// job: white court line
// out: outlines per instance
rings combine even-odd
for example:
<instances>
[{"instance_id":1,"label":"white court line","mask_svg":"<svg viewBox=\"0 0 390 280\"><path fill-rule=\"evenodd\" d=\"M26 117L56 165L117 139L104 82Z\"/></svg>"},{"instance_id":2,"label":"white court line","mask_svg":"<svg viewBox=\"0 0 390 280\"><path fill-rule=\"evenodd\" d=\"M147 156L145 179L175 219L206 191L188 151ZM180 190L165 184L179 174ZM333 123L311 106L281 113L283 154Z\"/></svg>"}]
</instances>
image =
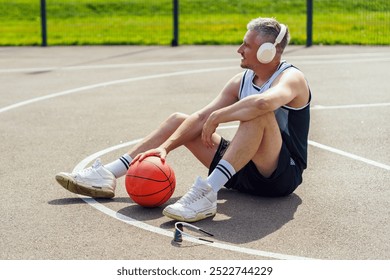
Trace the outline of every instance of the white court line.
<instances>
[{"instance_id":1,"label":"white court line","mask_svg":"<svg viewBox=\"0 0 390 280\"><path fill-rule=\"evenodd\" d=\"M88 197L78 196L91 206L111 217L136 227L158 234L170 237L173 237L173 232L150 225L119 213L99 203L94 199ZM236 246L223 243L215 242L213 243L203 242L193 238L187 237L185 238L192 242L208 246L231 251L252 255L260 256L269 258L290 260L305 259L309 259L309 258L297 256L282 254L259 250ZM390 170L390 166L380 163L346 152L309 140L309 144L316 147L359 161L381 168L388 170ZM73 172L79 171L86 167L91 162L97 158L102 156L110 152L133 145L141 141L143 139L138 139L117 145L95 153L81 161L74 169ZM217 128L220 129L233 129L239 127L236 125L227 125Z\"/></svg>"},{"instance_id":2,"label":"white court line","mask_svg":"<svg viewBox=\"0 0 390 280\"><path fill-rule=\"evenodd\" d=\"M390 52L368 52L358 53L338 54L327 54L307 55L289 55L287 50L284 55L295 59L306 59L310 60L315 59L327 59L325 60L334 59L338 59L343 58L341 59L350 58L358 58L358 59L366 56L369 57L375 58L376 57L384 58L385 57L390 57Z\"/></svg>"},{"instance_id":3,"label":"white court line","mask_svg":"<svg viewBox=\"0 0 390 280\"><path fill-rule=\"evenodd\" d=\"M390 57L386 57L388 58L363 58L351 60L351 59L328 60L322 60L318 61L314 60L310 61L303 61L299 62L299 65L309 65L328 64L343 64L358 63L381 62L385 62L390 61Z\"/></svg>"},{"instance_id":4,"label":"white court line","mask_svg":"<svg viewBox=\"0 0 390 280\"><path fill-rule=\"evenodd\" d=\"M159 234L173 238L173 231L166 230L158 227L153 226L117 212L99 203L93 198L78 195L81 199L94 208L113 218L144 230L154 233ZM182 237L185 239L194 243L203 244L203 245L236 252L246 254L270 258L286 260L307 260L311 258L282 254L259 250L236 246L218 242L210 243L201 241L197 239L189 237ZM84 159L74 168L73 172L79 171L85 168L88 164L97 158L103 156L103 155L121 148L133 145L141 141L143 139L137 139L128 142L113 146L93 154ZM218 129L227 129L236 127L238 126L225 126Z\"/></svg>"},{"instance_id":5,"label":"white court line","mask_svg":"<svg viewBox=\"0 0 390 280\"><path fill-rule=\"evenodd\" d=\"M364 163L390 171L390 166L382 163L365 158L354 154L337 149L311 140L308 140L308 144L321 149L337 154L347 157L354 160L364 162ZM237 125L226 125L218 128L221 129L229 129L236 128L239 126Z\"/></svg>"},{"instance_id":6,"label":"white court line","mask_svg":"<svg viewBox=\"0 0 390 280\"><path fill-rule=\"evenodd\" d=\"M235 69L240 69L236 66L231 66L233 67L228 67L210 68L194 70L181 71L168 73L151 75L131 78L111 81L85 86L47 95L40 97L34 98L17 103L6 107L0 108L0 113L1 113L27 105L49 99L67 95L74 93L85 91L101 87L103 87L138 81L153 79L169 77L193 74L212 72Z\"/></svg>"},{"instance_id":7,"label":"white court line","mask_svg":"<svg viewBox=\"0 0 390 280\"><path fill-rule=\"evenodd\" d=\"M350 158L354 160L363 162L370 165L384 169L390 171L390 166L385 164L381 163L353 154L328 146L309 140L308 143L313 146L330 152L344 156Z\"/></svg>"},{"instance_id":8,"label":"white court line","mask_svg":"<svg viewBox=\"0 0 390 280\"><path fill-rule=\"evenodd\" d=\"M311 107L311 110L320 110L339 109L347 109L362 108L375 107L379 107L390 106L390 103L372 103L370 104L359 104L341 105L330 106L316 105Z\"/></svg>"},{"instance_id":9,"label":"white court line","mask_svg":"<svg viewBox=\"0 0 390 280\"><path fill-rule=\"evenodd\" d=\"M81 70L101 69L122 68L142 67L159 66L178 65L197 64L220 63L233 62L237 62L239 59L212 59L208 60L193 60L173 61L151 62L139 63L117 64L92 65L68 66L49 67L33 68L26 68L4 69L0 69L0 73L7 73L28 72L42 72L58 70L66 71Z\"/></svg>"},{"instance_id":10,"label":"white court line","mask_svg":"<svg viewBox=\"0 0 390 280\"><path fill-rule=\"evenodd\" d=\"M59 71L57 70L66 71L99 69L129 68L136 67L164 66L171 65L201 64L216 63L224 63L237 62L239 58L233 59L219 59L197 60L170 61L137 63L119 64L89 65L71 66L35 67L31 68L16 68L12 69L6 68L0 69L0 73L38 72ZM341 63L370 62L374 62L389 61L390 59L390 53L358 53L354 54L331 54L303 56L286 55L286 59L304 59L299 64L318 64ZM309 61L305 61L306 58Z\"/></svg>"}]
</instances>

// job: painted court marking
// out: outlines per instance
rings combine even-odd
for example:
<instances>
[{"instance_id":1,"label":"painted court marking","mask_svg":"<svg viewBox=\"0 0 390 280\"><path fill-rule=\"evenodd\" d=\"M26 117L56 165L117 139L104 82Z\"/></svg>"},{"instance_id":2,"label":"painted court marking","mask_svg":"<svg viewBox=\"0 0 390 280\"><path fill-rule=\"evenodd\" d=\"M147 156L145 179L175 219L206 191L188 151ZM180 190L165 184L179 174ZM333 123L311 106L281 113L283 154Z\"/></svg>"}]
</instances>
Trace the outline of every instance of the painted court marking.
<instances>
[{"instance_id":1,"label":"painted court marking","mask_svg":"<svg viewBox=\"0 0 390 280\"><path fill-rule=\"evenodd\" d=\"M34 98L20 102L4 107L0 109L0 113L2 113L14 109L27 105L45 100L67 95L81 92L93 89L126 83L153 79L177 76L202 73L213 72L224 70L237 69L237 65L233 67L228 67L210 68L194 70L182 71L159 74L144 76L130 78L126 79L116 80L84 86L47 95L40 97Z\"/></svg>"},{"instance_id":2,"label":"painted court marking","mask_svg":"<svg viewBox=\"0 0 390 280\"><path fill-rule=\"evenodd\" d=\"M117 212L97 202L95 199L79 195L79 197L91 206L96 209L111 217L131 225L150 232L166 236L173 238L173 231L166 230L158 227L153 226ZM270 258L289 260L297 260L310 259L303 257L276 253L241 247L218 242L210 243L201 241L197 239L189 237L182 237L185 239L194 243L202 244L208 246L231 251ZM113 146L93 154L83 160L74 168L73 173L83 169L91 162L97 158L116 150L133 145L141 141L143 139L137 139L128 142ZM226 126L226 130L235 126Z\"/></svg>"},{"instance_id":3,"label":"painted court marking","mask_svg":"<svg viewBox=\"0 0 390 280\"><path fill-rule=\"evenodd\" d=\"M140 67L142 67L176 65L197 64L218 63L224 63L237 62L237 59L209 59L207 60L192 60L172 61L150 62L119 64L88 65L67 66L51 67L12 68L0 68L0 73L12 73L35 72L58 71L58 70L67 71L101 69L106 69ZM285 57L302 60L299 64L318 64L341 63L352 63L389 61L390 57L386 57L390 53L385 53L376 52L374 53L346 54L335 54L313 55L289 56L287 53ZM303 60L308 59L308 62Z\"/></svg>"},{"instance_id":4,"label":"painted court marking","mask_svg":"<svg viewBox=\"0 0 390 280\"><path fill-rule=\"evenodd\" d=\"M89 90L101 87L119 84L152 79L184 75L219 71L239 68L235 66L233 67L226 67L210 68L195 70L183 71L152 75L131 78L127 79L117 80L85 86L47 95L40 97L27 100L4 107L0 109L0 113L2 113L31 104L49 99ZM92 198L88 198L80 196L84 201L96 209L114 218L145 230L163 235L173 237L173 232L156 227L139 221L130 217L123 215L104 206ZM191 242L204 244L213 247L247 254L260 256L277 259L308 259L303 257L275 253L241 247L217 242L213 243L203 242L193 238L185 237ZM334 153L381 168L386 170L390 170L390 166L382 163L377 162L346 152L309 140L309 144L318 148ZM86 158L77 165L74 170L79 170L84 168L93 160L102 155L116 150L125 147L133 145L142 139L138 139L118 145L106 149L98 152ZM313 107L314 110L337 109L359 108L364 107L389 106L390 103L377 103L375 104L364 104L337 106L317 106ZM344 58L343 62L356 62L356 59L350 60ZM219 129L228 129L238 126L224 126ZM314 61L319 64L324 63L329 63L329 61ZM375 57L369 61L378 61ZM5 72L0 69L0 73ZM370 58L364 58L365 61ZM93 68L84 68L88 70Z\"/></svg>"},{"instance_id":5,"label":"painted court marking","mask_svg":"<svg viewBox=\"0 0 390 280\"><path fill-rule=\"evenodd\" d=\"M151 232L170 237L173 237L173 232L150 225L119 213L98 203L95 199L78 195L79 197L91 206L111 217L131 225ZM199 241L198 239L187 237L183 237L192 242L221 249L233 251L246 254L278 259L292 259L296 260L301 259L309 259L309 258L297 256L282 254L236 246L217 242L211 243ZM73 173L83 169L91 162L97 158L119 149L131 146L141 141L143 139L137 139L128 142L113 146L93 154L83 160L74 168ZM309 140L309 144L322 149L359 161L378 167L390 170L390 166L380 163L349 153ZM222 126L217 129L228 129L237 128L237 125L232 125L228 126Z\"/></svg>"}]
</instances>

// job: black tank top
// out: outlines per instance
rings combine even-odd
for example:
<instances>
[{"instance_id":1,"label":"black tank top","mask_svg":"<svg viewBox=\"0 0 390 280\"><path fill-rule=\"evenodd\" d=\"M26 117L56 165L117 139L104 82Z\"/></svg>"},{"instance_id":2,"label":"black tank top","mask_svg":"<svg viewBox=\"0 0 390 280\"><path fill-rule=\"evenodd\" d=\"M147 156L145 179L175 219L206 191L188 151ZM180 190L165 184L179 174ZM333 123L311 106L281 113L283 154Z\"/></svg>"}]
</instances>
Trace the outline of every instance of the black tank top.
<instances>
[{"instance_id":1,"label":"black tank top","mask_svg":"<svg viewBox=\"0 0 390 280\"><path fill-rule=\"evenodd\" d=\"M303 108L294 108L286 106L283 106L275 110L275 116L279 126L283 140L291 154L292 158L301 169L306 169L307 165L307 159L308 137L310 118L310 111L311 91L308 103ZM252 70L248 69L244 71L240 86L240 90L238 96L240 100L250 95L263 93L271 87L273 82L282 72L291 67L298 68L284 61L279 66L277 70L265 84L260 87L254 84L253 81L255 74Z\"/></svg>"}]
</instances>

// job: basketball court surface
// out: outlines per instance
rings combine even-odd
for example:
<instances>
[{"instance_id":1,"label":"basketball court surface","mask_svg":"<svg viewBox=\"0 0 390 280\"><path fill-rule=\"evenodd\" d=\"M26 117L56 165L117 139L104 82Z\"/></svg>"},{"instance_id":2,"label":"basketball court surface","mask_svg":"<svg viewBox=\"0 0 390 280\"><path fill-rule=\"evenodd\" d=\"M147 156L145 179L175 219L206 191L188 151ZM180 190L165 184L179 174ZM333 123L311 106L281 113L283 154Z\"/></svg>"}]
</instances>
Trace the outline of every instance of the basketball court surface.
<instances>
[{"instance_id":1,"label":"basketball court surface","mask_svg":"<svg viewBox=\"0 0 390 280\"><path fill-rule=\"evenodd\" d=\"M99 157L106 164L122 155L173 112L192 113L211 101L233 75L241 71L236 46L185 46L179 47L98 46L94 47L32 47L0 48L0 139L1 143L0 172L1 200L0 259L25 260L174 260L311 259L334 260L390 260L390 128L389 47L333 47L319 46L308 48L297 46L288 47L284 58L302 70L308 79L313 95L312 104L308 169L304 173L304 182L292 195L282 198L261 198L222 189L218 196L218 212L216 216L193 224L214 234L213 244L187 238L180 244L173 242L174 222L161 214L163 207L151 209L142 208L131 201L126 192L123 179L119 179L115 199L91 199L70 193L57 184L54 177L57 172L83 169ZM177 186L169 203L173 203L185 193L198 175L205 177L208 171L182 147L168 155L167 161L176 171ZM237 123L220 125L218 132L229 139L234 133Z\"/></svg>"}]
</instances>

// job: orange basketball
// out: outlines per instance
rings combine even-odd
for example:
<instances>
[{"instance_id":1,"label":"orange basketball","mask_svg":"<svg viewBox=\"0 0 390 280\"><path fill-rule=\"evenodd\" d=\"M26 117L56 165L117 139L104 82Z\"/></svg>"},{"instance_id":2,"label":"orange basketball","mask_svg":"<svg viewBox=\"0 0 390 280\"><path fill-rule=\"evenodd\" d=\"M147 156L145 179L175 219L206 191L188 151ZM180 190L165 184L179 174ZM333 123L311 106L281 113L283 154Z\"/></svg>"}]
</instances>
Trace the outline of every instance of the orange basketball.
<instances>
[{"instance_id":1,"label":"orange basketball","mask_svg":"<svg viewBox=\"0 0 390 280\"><path fill-rule=\"evenodd\" d=\"M159 157L151 156L141 161L138 161L131 165L127 172L125 180L125 184L127 192L132 200L143 207L156 207L165 203L172 195L175 189L176 181L175 175L173 170L166 162L162 162Z\"/></svg>"}]
</instances>

